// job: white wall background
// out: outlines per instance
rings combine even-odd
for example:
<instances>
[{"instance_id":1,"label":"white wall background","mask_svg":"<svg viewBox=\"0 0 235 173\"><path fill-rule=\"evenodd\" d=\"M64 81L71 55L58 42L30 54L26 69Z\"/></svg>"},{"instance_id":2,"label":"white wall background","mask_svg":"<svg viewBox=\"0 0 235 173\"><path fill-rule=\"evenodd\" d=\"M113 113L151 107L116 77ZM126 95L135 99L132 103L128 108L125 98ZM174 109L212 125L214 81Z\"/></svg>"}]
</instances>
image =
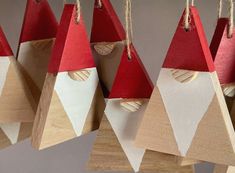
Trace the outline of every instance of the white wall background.
<instances>
[{"instance_id":1,"label":"white wall background","mask_svg":"<svg viewBox=\"0 0 235 173\"><path fill-rule=\"evenodd\" d=\"M154 83L156 82L160 67L165 55L175 30L180 17L183 11L185 0L133 0L133 14L134 36L134 43L140 56L150 75ZM76 139L46 150L39 152L31 148L28 140L8 148L0 152L0 172L3 173L86 173L85 168L86 160L88 159L95 133ZM25 8L26 0L0 0L0 24L3 28L14 51L16 51ZM210 41L215 28L217 12L217 0L196 0L195 3L199 10L208 40ZM90 33L93 5L93 0L81 0L83 13L87 27L88 32ZM49 0L50 3L58 19L60 17L63 5L63 0ZM122 20L124 19L124 0L112 0L117 12ZM196 167L198 173L213 173L213 164L202 164Z\"/></svg>"}]
</instances>

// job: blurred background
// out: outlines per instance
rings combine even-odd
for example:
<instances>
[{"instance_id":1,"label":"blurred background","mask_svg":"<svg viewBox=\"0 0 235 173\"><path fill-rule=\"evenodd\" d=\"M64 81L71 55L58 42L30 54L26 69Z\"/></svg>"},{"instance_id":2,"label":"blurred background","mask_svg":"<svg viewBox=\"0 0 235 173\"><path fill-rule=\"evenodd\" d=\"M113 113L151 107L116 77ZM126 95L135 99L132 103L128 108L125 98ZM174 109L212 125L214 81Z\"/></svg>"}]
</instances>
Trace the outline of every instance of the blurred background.
<instances>
[{"instance_id":1,"label":"blurred background","mask_svg":"<svg viewBox=\"0 0 235 173\"><path fill-rule=\"evenodd\" d=\"M162 63L178 23L180 17L185 7L185 0L133 0L133 14L134 44L153 82L155 83ZM39 152L31 148L29 140L24 141L16 145L10 147L4 150L0 151L0 172L5 173L84 173L88 173L85 168L86 163L95 137L96 131L92 134L81 137ZM26 0L0 0L0 23L15 53L16 53L25 8L26 4ZM207 37L209 43L210 43L216 24L218 0L195 0L195 4L198 8ZM94 0L81 0L82 12L85 19L88 35L90 35ZM63 6L63 0L48 0L58 19L60 18ZM124 0L111 0L115 8L124 25ZM213 173L213 164L202 163L196 166L197 173ZM228 5L224 2L223 16L228 16ZM67 2L76 2L72 1L67 0Z\"/></svg>"}]
</instances>

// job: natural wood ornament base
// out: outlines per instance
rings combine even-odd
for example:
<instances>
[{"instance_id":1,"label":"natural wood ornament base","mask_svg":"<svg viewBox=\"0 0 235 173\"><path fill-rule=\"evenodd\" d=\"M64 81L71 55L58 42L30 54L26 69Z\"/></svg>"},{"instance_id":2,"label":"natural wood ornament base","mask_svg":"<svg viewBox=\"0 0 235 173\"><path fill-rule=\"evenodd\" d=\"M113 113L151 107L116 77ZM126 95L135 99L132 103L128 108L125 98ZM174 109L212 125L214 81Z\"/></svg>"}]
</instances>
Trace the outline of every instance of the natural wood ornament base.
<instances>
[{"instance_id":1,"label":"natural wood ornament base","mask_svg":"<svg viewBox=\"0 0 235 173\"><path fill-rule=\"evenodd\" d=\"M132 172L134 171L115 133L112 128L111 124L105 115L104 115L93 148L88 165L88 169L94 171L119 171ZM144 155L140 168L139 172L156 172L163 173L161 172L168 173L168 172L175 173L181 172L184 173L194 173L194 169L193 166L180 166L179 164L183 163L181 159L176 156L164 154L147 150Z\"/></svg>"},{"instance_id":2,"label":"natural wood ornament base","mask_svg":"<svg viewBox=\"0 0 235 173\"><path fill-rule=\"evenodd\" d=\"M120 42L109 43L105 43L111 45L115 45L115 48L108 54L104 55L98 52L96 47L95 46L99 45L99 43L92 43L91 49L92 48L93 55L97 61L97 68L99 75L100 80L104 83L104 85L108 91L110 91L112 87L113 83L115 79L116 73L120 64L121 58L124 50L124 46L125 46L124 42L120 41ZM103 44L102 42L101 44Z\"/></svg>"},{"instance_id":3,"label":"natural wood ornament base","mask_svg":"<svg viewBox=\"0 0 235 173\"><path fill-rule=\"evenodd\" d=\"M0 61L1 71L1 82L0 105L0 149L4 148L8 146L16 143L29 137L30 137L36 108L34 101L31 94L28 90L23 77L20 73L19 68L18 70L18 65L14 57L1 57Z\"/></svg>"},{"instance_id":4,"label":"natural wood ornament base","mask_svg":"<svg viewBox=\"0 0 235 173\"><path fill-rule=\"evenodd\" d=\"M17 58L19 63L21 67L21 71L23 74L36 103L38 104L41 93L44 82L46 76L48 64L52 48L54 43L54 39L47 39L43 40L31 41L29 42L21 43L19 49L18 58Z\"/></svg>"},{"instance_id":5,"label":"natural wood ornament base","mask_svg":"<svg viewBox=\"0 0 235 173\"><path fill-rule=\"evenodd\" d=\"M66 108L62 104L63 100L60 99L57 93L54 88L57 80L57 76L53 74L48 73L45 82L41 98L39 104L35 120L32 137L32 146L38 149L43 149L63 142L78 136L76 133L66 112ZM81 134L85 134L98 129L101 119L105 105L101 89L99 85L98 85L93 98L88 115L86 115L86 119L83 126ZM83 98L76 98L78 101L78 107L80 102L82 102ZM73 81L76 82L84 82L82 81Z\"/></svg>"}]
</instances>

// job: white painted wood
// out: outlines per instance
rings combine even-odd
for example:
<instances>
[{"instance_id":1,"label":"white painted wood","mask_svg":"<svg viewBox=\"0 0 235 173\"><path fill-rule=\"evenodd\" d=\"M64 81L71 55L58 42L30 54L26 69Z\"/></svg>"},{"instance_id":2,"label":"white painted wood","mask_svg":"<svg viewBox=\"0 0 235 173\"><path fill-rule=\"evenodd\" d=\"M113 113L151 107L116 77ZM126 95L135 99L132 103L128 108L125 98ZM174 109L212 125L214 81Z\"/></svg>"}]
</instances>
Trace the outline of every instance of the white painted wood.
<instances>
[{"instance_id":1,"label":"white painted wood","mask_svg":"<svg viewBox=\"0 0 235 173\"><path fill-rule=\"evenodd\" d=\"M226 173L235 173L235 167L231 166L229 166Z\"/></svg>"},{"instance_id":2,"label":"white painted wood","mask_svg":"<svg viewBox=\"0 0 235 173\"><path fill-rule=\"evenodd\" d=\"M18 123L0 123L0 127L8 138L9 138L10 142L13 144L17 143L18 138L19 134L20 128L21 123L20 122Z\"/></svg>"},{"instance_id":3,"label":"white painted wood","mask_svg":"<svg viewBox=\"0 0 235 173\"><path fill-rule=\"evenodd\" d=\"M2 92L2 90L5 84L6 78L10 63L10 61L9 57L0 57L0 95Z\"/></svg>"},{"instance_id":4,"label":"white painted wood","mask_svg":"<svg viewBox=\"0 0 235 173\"><path fill-rule=\"evenodd\" d=\"M121 99L109 99L106 106L105 113L117 137L129 161L131 165L135 172L138 172L139 170L140 165L145 152L145 150L141 148L138 148L134 146L134 142L138 127L143 115L147 105L147 101L143 103L143 104L138 111L134 112L129 112L125 110L121 107L120 102Z\"/></svg>"},{"instance_id":5,"label":"white painted wood","mask_svg":"<svg viewBox=\"0 0 235 173\"><path fill-rule=\"evenodd\" d=\"M39 89L42 89L44 82L45 78L45 74L47 73L49 58L50 58L51 50L52 46L48 45L49 40L50 41L55 41L53 40L55 39L52 38L48 39L32 41L25 42L20 44L19 51L17 59L27 73L28 74Z\"/></svg>"},{"instance_id":6,"label":"white painted wood","mask_svg":"<svg viewBox=\"0 0 235 173\"><path fill-rule=\"evenodd\" d=\"M98 74L96 68L88 68L83 70L89 70L91 73L89 77L86 81L76 81L70 78L68 74L68 72L62 72L58 73L55 85L55 91L56 91L61 102L64 108L64 109L68 116L77 135L78 136L82 135L83 128L85 124L86 118L89 112L98 84L99 79L98 78Z\"/></svg>"},{"instance_id":7,"label":"white painted wood","mask_svg":"<svg viewBox=\"0 0 235 173\"><path fill-rule=\"evenodd\" d=\"M180 152L182 156L186 156L186 154L190 146L197 129L198 125L203 117L212 101L215 94L215 89L212 80L211 73L207 72L200 72L194 80L188 83L181 83L175 80L172 76L171 69L162 68L157 83L167 112L172 126L178 147Z\"/></svg>"}]
</instances>

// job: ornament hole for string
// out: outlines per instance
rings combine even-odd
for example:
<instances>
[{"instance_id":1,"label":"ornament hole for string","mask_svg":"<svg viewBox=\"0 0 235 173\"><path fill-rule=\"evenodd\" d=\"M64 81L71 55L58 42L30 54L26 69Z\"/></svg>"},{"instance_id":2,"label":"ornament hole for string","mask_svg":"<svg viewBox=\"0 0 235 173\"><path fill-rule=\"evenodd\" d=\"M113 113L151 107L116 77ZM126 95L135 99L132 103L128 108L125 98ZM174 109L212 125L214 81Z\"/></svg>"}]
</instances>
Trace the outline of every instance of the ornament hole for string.
<instances>
[{"instance_id":1,"label":"ornament hole for string","mask_svg":"<svg viewBox=\"0 0 235 173\"><path fill-rule=\"evenodd\" d=\"M39 3L43 0L35 0L37 4L38 3Z\"/></svg>"},{"instance_id":2,"label":"ornament hole for string","mask_svg":"<svg viewBox=\"0 0 235 173\"><path fill-rule=\"evenodd\" d=\"M184 26L184 31L186 32L190 32L191 30L189 26L189 28L185 28Z\"/></svg>"}]
</instances>

